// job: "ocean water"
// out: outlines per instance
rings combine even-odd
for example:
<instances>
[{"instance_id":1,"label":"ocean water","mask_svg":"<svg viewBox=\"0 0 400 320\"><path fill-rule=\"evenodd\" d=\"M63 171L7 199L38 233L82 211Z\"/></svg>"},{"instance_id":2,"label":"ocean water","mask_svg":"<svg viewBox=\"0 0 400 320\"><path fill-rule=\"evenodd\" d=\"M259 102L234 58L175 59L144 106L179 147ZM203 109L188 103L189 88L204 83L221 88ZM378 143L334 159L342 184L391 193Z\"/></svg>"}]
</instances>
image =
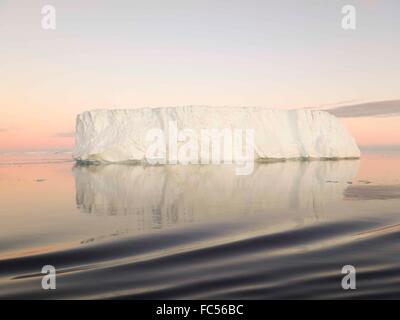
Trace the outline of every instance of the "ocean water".
<instances>
[{"instance_id":1,"label":"ocean water","mask_svg":"<svg viewBox=\"0 0 400 320\"><path fill-rule=\"evenodd\" d=\"M293 161L257 164L251 176L235 176L235 166L137 166L128 165L76 166L68 153L0 154L0 298L69 299L160 299L333 299L400 298L400 154L365 153L360 160L320 161ZM56 290L42 290L42 269L45 265L55 266L57 273ZM345 264L355 266L357 289L342 290L342 268Z\"/></svg>"}]
</instances>

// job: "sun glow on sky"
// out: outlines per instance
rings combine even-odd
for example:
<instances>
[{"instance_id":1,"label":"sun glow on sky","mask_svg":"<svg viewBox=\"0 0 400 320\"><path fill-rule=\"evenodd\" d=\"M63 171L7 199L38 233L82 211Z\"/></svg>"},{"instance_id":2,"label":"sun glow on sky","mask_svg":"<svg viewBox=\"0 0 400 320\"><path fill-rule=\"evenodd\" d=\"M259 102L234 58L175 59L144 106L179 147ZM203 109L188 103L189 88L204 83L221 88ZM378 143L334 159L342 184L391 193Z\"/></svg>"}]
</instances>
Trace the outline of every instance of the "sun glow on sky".
<instances>
[{"instance_id":1,"label":"sun glow on sky","mask_svg":"<svg viewBox=\"0 0 400 320\"><path fill-rule=\"evenodd\" d=\"M375 101L399 99L400 57L400 21L398 17L400 2L396 0L378 1L352 1L357 10L357 30L345 31L341 28L341 9L346 1L294 1L290 0L262 1L154 1L52 1L57 13L57 30L45 30L41 28L41 9L47 2L39 0L22 0L0 2L0 69L2 80L0 84L0 151L16 150L71 149L74 143L73 135L76 114L89 109L104 108L130 108L152 106L202 105L261 106L273 108L296 108L315 107L345 101ZM348 118L342 120L361 145L400 144L399 116L385 117Z\"/></svg>"}]
</instances>

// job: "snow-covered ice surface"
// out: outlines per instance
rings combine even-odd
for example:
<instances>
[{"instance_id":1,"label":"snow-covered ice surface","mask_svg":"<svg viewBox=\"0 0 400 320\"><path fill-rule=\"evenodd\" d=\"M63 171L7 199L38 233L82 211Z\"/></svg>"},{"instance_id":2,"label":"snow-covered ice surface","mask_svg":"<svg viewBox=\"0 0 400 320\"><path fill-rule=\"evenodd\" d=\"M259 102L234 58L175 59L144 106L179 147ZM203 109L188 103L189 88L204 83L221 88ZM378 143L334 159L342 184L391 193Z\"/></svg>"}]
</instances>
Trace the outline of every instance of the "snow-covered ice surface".
<instances>
[{"instance_id":1,"label":"snow-covered ice surface","mask_svg":"<svg viewBox=\"0 0 400 320\"><path fill-rule=\"evenodd\" d=\"M108 162L118 162L135 161L146 162L146 152L152 142L147 140L146 136L151 129L162 129L167 135L170 122L175 120L179 131L188 127L198 132L203 129L254 129L254 159L259 160L267 159L324 158L357 158L361 155L359 149L353 138L347 131L336 117L324 111L298 109L294 110L269 109L258 107L221 107L195 106L183 106L181 107L149 108L118 110L96 110L83 112L77 116L76 125L76 145L74 153L74 158L79 161Z\"/></svg>"}]
</instances>

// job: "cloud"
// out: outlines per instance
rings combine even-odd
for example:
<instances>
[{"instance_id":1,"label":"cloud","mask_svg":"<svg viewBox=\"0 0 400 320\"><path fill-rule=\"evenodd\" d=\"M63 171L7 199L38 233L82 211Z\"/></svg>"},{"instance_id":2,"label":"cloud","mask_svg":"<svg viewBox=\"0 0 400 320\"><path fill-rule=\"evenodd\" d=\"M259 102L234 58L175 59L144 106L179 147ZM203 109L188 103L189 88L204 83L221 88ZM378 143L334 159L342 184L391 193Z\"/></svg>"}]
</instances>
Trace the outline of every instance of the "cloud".
<instances>
[{"instance_id":1,"label":"cloud","mask_svg":"<svg viewBox=\"0 0 400 320\"><path fill-rule=\"evenodd\" d=\"M75 136L75 132L58 132L60 133L56 133L55 132L54 137L65 138L73 137Z\"/></svg>"},{"instance_id":2,"label":"cloud","mask_svg":"<svg viewBox=\"0 0 400 320\"><path fill-rule=\"evenodd\" d=\"M400 100L390 100L386 101L381 101L365 103L343 106L338 107L334 108L326 109L324 110L338 117L344 118L355 117L361 117L391 115L400 115Z\"/></svg>"},{"instance_id":3,"label":"cloud","mask_svg":"<svg viewBox=\"0 0 400 320\"><path fill-rule=\"evenodd\" d=\"M318 109L324 108L332 108L336 107L336 108L340 106L348 106L349 104L354 105L357 103L359 103L363 101L360 99L353 99L351 100L346 100L334 102L323 104L318 106ZM315 110L315 107L314 108Z\"/></svg>"},{"instance_id":4,"label":"cloud","mask_svg":"<svg viewBox=\"0 0 400 320\"><path fill-rule=\"evenodd\" d=\"M7 130L8 129L2 128L0 128L0 132L6 132Z\"/></svg>"}]
</instances>

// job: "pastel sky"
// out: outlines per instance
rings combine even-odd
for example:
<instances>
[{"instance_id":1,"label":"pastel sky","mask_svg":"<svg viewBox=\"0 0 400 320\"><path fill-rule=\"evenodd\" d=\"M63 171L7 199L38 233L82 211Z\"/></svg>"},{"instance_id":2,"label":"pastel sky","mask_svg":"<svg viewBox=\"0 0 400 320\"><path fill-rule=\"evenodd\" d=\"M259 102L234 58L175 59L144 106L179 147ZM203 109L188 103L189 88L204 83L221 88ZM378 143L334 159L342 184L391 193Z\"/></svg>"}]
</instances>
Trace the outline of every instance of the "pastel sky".
<instances>
[{"instance_id":1,"label":"pastel sky","mask_svg":"<svg viewBox=\"0 0 400 320\"><path fill-rule=\"evenodd\" d=\"M76 114L85 110L99 108L130 108L151 106L200 105L264 106L274 108L310 108L400 99L400 0L348 0L344 1L308 0L231 0L227 1L155 0L104 1L98 0L0 0L0 150L34 150L56 148L72 148ZM361 145L400 144L400 117L368 117L344 118L344 122ZM42 30L41 25L41 9L44 4L52 4L56 8L57 30ZM357 29L345 31L341 28L342 6L352 3L357 11Z\"/></svg>"}]
</instances>

